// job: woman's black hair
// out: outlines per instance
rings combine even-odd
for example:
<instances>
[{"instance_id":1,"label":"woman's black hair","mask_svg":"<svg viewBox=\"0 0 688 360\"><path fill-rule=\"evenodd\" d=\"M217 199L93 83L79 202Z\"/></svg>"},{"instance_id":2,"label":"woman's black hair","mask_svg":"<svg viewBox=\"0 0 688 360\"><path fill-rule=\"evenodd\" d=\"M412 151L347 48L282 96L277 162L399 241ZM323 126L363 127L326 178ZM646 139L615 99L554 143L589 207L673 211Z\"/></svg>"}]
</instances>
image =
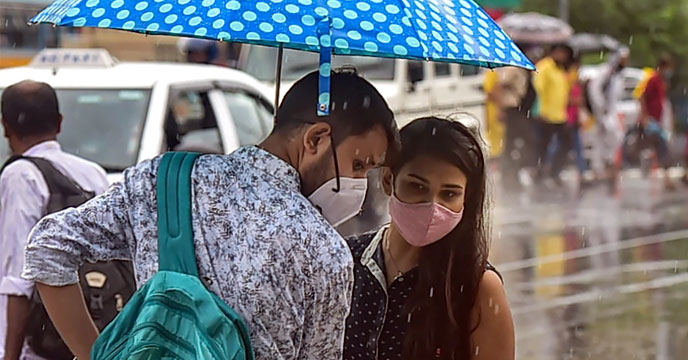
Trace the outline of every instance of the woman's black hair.
<instances>
[{"instance_id":1,"label":"woman's black hair","mask_svg":"<svg viewBox=\"0 0 688 360\"><path fill-rule=\"evenodd\" d=\"M436 358L456 360L470 359L472 354L471 335L477 325L472 317L479 284L485 268L488 255L488 222L485 217L487 202L487 185L485 159L482 145L478 137L469 128L458 122L434 117L428 117L415 120L403 128L400 133L402 146L401 155L392 168L394 175L398 174L405 164L421 156L427 156L446 161L458 167L467 177L463 218L459 225L449 234L439 241L422 249L419 262L419 274L414 293L408 300L406 309L410 314L409 326L405 341L403 359L411 360Z\"/></svg>"}]
</instances>

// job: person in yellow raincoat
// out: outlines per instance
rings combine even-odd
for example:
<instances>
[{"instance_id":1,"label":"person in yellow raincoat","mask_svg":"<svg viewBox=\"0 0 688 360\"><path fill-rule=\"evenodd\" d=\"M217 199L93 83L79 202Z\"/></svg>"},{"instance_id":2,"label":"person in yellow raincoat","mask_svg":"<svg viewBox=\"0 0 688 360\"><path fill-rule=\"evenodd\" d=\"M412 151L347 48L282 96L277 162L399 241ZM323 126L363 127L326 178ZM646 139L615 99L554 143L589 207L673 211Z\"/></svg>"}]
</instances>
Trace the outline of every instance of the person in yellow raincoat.
<instances>
[{"instance_id":1,"label":"person in yellow raincoat","mask_svg":"<svg viewBox=\"0 0 688 360\"><path fill-rule=\"evenodd\" d=\"M490 158L497 158L503 154L504 146L505 126L501 118L501 111L498 102L498 96L497 92L499 88L499 77L497 71L487 71L485 75L483 87L487 97L485 111L486 109L486 122L487 138L490 149Z\"/></svg>"}]
</instances>

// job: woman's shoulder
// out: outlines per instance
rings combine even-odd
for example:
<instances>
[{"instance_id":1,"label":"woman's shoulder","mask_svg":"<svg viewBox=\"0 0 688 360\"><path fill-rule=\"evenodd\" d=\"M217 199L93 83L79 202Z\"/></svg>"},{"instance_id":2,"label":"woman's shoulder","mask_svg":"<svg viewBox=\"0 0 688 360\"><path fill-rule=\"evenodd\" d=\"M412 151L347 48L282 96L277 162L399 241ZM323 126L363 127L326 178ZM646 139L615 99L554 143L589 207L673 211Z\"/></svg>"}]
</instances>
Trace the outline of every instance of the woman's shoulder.
<instances>
[{"instance_id":1,"label":"woman's shoulder","mask_svg":"<svg viewBox=\"0 0 688 360\"><path fill-rule=\"evenodd\" d=\"M484 274L488 272L491 272L495 274L499 279L502 284L503 282L503 278L501 274L495 266L489 262L487 262L484 270Z\"/></svg>"}]
</instances>

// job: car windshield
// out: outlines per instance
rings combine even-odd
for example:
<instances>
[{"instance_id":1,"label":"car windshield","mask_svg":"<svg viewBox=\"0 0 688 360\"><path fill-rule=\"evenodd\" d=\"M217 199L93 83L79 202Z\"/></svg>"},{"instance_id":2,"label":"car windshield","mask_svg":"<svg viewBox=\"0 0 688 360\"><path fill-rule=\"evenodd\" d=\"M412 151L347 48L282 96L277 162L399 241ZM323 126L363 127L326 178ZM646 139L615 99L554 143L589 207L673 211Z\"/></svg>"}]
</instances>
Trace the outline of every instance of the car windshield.
<instances>
[{"instance_id":1,"label":"car windshield","mask_svg":"<svg viewBox=\"0 0 688 360\"><path fill-rule=\"evenodd\" d=\"M336 68L344 66L353 66L364 77L369 80L393 80L395 69L393 59L338 55L333 57L332 67ZM260 80L274 82L277 63L277 49L268 47L256 46L251 46L242 69ZM308 73L318 69L319 65L319 59L318 54L302 51L285 49L284 52L282 76L283 81L295 81Z\"/></svg>"},{"instance_id":2,"label":"car windshield","mask_svg":"<svg viewBox=\"0 0 688 360\"><path fill-rule=\"evenodd\" d=\"M130 89L56 89L61 112L64 118L61 132L57 138L64 151L74 154L97 163L102 166L109 172L118 172L137 163L142 131L150 97L150 90ZM10 155L10 150L4 133L0 143L0 159L3 163Z\"/></svg>"}]
</instances>

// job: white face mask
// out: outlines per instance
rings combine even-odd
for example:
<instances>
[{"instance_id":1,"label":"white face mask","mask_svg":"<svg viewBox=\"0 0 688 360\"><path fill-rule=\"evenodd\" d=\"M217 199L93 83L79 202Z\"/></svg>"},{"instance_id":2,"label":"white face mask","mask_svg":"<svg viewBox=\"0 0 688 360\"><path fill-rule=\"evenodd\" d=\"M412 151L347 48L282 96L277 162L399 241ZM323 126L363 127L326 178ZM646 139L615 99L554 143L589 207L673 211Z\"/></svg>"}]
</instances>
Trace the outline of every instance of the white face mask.
<instances>
[{"instance_id":1,"label":"white face mask","mask_svg":"<svg viewBox=\"0 0 688 360\"><path fill-rule=\"evenodd\" d=\"M326 182L312 193L308 198L312 204L316 206L321 212L323 217L335 228L360 213L365 199L367 188L367 178L358 178L340 177L340 190L336 193L337 179L334 178Z\"/></svg>"}]
</instances>

